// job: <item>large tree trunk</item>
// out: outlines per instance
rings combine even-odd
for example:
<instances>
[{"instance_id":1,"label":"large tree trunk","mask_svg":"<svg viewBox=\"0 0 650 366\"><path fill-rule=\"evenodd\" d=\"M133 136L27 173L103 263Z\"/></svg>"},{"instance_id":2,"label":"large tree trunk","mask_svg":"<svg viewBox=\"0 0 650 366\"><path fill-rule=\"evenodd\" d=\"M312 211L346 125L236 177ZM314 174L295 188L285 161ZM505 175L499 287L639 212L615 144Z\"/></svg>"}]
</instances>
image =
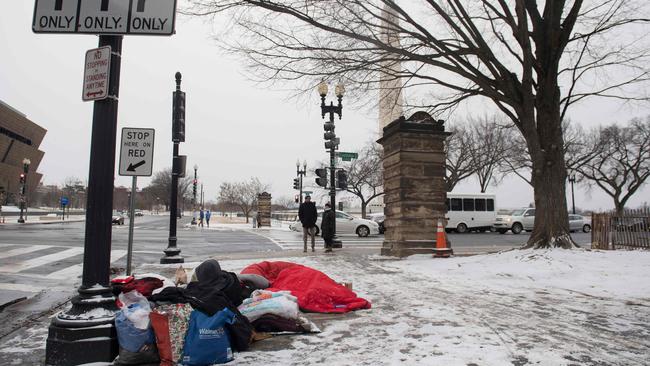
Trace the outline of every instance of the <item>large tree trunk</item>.
<instances>
[{"instance_id":1,"label":"large tree trunk","mask_svg":"<svg viewBox=\"0 0 650 366\"><path fill-rule=\"evenodd\" d=\"M534 229L525 248L550 248L555 247L569 249L577 247L570 235L568 220L568 212L566 198L566 182L567 174L564 156L563 139L559 110L559 90L553 87L547 88L541 87L537 92L542 93L546 92L552 94L544 98L537 97L536 116L536 126L537 144L528 142L528 146L532 161L532 181L534 189L535 213Z\"/></svg>"}]
</instances>

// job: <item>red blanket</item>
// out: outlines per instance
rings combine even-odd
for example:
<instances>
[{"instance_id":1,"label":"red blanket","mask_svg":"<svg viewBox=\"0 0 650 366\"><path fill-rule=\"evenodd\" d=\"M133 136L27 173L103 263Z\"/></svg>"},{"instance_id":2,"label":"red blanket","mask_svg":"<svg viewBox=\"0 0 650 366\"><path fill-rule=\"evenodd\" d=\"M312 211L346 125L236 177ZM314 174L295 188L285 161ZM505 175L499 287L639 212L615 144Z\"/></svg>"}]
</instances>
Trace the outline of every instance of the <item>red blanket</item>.
<instances>
[{"instance_id":1,"label":"red blanket","mask_svg":"<svg viewBox=\"0 0 650 366\"><path fill-rule=\"evenodd\" d=\"M248 266L241 271L242 274L256 274L267 278L271 284L270 291L278 291L289 290L292 295L297 297L300 310L323 313L343 313L359 309L368 309L372 306L367 300L357 297L354 292L339 284L320 271L299 264L278 261L274 262L265 261Z\"/></svg>"}]
</instances>

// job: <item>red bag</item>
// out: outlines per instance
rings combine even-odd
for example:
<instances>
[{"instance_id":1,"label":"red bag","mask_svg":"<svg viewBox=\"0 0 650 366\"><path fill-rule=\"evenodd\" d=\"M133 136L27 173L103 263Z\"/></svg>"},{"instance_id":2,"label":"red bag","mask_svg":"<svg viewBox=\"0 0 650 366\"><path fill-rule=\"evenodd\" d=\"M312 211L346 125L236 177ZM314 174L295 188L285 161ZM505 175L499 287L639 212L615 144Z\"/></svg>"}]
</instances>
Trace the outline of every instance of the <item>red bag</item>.
<instances>
[{"instance_id":1,"label":"red bag","mask_svg":"<svg viewBox=\"0 0 650 366\"><path fill-rule=\"evenodd\" d=\"M187 330L190 316L193 310L190 304L172 304L159 306L150 313L150 319L154 332L161 362L160 366L175 366L182 356L185 337Z\"/></svg>"}]
</instances>

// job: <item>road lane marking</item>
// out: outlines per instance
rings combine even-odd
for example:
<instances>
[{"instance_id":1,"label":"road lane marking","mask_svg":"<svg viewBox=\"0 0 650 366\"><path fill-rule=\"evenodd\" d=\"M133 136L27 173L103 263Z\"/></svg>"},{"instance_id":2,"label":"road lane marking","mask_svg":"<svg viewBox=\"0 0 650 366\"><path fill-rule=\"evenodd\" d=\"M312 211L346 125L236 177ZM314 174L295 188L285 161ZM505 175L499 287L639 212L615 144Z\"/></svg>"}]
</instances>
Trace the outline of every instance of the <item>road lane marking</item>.
<instances>
[{"instance_id":1,"label":"road lane marking","mask_svg":"<svg viewBox=\"0 0 650 366\"><path fill-rule=\"evenodd\" d=\"M45 276L46 278L53 279L66 279L75 278L82 275L83 264L77 264L52 273ZM127 250L111 250L111 263L118 260L127 254Z\"/></svg>"},{"instance_id":2,"label":"road lane marking","mask_svg":"<svg viewBox=\"0 0 650 366\"><path fill-rule=\"evenodd\" d=\"M28 269L38 267L50 263L62 260L71 257L76 256L83 253L83 248L75 247L56 253L39 257L24 261L13 264L7 265L0 267L0 272L5 273L15 273L23 271Z\"/></svg>"},{"instance_id":3,"label":"road lane marking","mask_svg":"<svg viewBox=\"0 0 650 366\"><path fill-rule=\"evenodd\" d=\"M6 258L19 255L30 253L36 251L53 247L54 246L48 245L34 245L26 247L13 249L0 253L0 259Z\"/></svg>"}]
</instances>

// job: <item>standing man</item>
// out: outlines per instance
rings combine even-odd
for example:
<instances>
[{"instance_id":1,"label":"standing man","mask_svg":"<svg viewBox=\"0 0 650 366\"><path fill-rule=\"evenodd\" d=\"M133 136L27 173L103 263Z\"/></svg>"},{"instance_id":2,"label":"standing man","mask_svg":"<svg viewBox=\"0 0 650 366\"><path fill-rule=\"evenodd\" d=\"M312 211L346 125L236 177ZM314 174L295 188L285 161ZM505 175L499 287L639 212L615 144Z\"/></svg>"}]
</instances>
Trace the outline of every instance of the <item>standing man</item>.
<instances>
[{"instance_id":1,"label":"standing man","mask_svg":"<svg viewBox=\"0 0 650 366\"><path fill-rule=\"evenodd\" d=\"M211 212L208 208L205 213L205 218L208 229L209 227L209 225L211 216Z\"/></svg>"},{"instance_id":2,"label":"standing man","mask_svg":"<svg viewBox=\"0 0 650 366\"><path fill-rule=\"evenodd\" d=\"M304 202L300 205L299 210L299 218L303 227L304 252L307 252L307 245L308 235L311 239L312 252L316 251L315 250L315 236L316 230L317 212L315 204L311 201L311 197L307 195Z\"/></svg>"},{"instance_id":3,"label":"standing man","mask_svg":"<svg viewBox=\"0 0 650 366\"><path fill-rule=\"evenodd\" d=\"M198 226L203 227L204 213L202 206L199 213L199 222Z\"/></svg>"},{"instance_id":4,"label":"standing man","mask_svg":"<svg viewBox=\"0 0 650 366\"><path fill-rule=\"evenodd\" d=\"M325 252L332 252L334 232L334 221L336 218L335 212L331 208L330 202L325 204L325 209L322 216L321 231L321 235L325 243Z\"/></svg>"}]
</instances>

